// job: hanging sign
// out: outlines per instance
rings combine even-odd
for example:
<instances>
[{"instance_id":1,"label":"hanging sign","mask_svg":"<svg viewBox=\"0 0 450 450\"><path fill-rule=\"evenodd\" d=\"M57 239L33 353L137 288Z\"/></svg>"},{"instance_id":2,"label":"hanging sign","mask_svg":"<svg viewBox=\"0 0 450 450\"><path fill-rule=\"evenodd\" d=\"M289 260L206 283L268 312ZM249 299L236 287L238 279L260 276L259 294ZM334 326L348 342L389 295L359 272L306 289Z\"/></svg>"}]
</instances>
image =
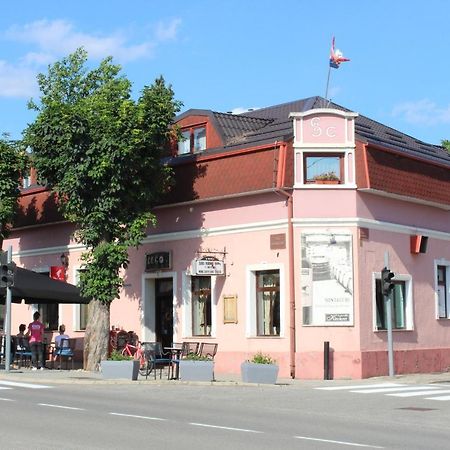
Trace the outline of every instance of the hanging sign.
<instances>
[{"instance_id":1,"label":"hanging sign","mask_svg":"<svg viewBox=\"0 0 450 450\"><path fill-rule=\"evenodd\" d=\"M152 271L164 269L172 269L172 260L170 251L164 251L162 252L158 252L146 254L146 264L145 271Z\"/></svg>"},{"instance_id":2,"label":"hanging sign","mask_svg":"<svg viewBox=\"0 0 450 450\"><path fill-rule=\"evenodd\" d=\"M50 269L50 278L61 281L65 281L65 267L63 266L51 266Z\"/></svg>"},{"instance_id":3,"label":"hanging sign","mask_svg":"<svg viewBox=\"0 0 450 450\"><path fill-rule=\"evenodd\" d=\"M204 258L194 260L193 268L194 268L195 275L225 275L225 269L224 262L219 260L214 257L202 257Z\"/></svg>"}]
</instances>

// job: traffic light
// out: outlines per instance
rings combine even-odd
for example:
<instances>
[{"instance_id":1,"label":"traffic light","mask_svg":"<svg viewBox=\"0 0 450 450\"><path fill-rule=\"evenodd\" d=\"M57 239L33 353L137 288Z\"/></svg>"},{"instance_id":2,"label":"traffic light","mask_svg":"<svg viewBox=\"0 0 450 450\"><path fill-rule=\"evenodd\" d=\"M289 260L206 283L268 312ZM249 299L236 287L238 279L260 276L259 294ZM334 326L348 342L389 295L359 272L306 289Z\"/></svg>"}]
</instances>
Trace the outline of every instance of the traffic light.
<instances>
[{"instance_id":1,"label":"traffic light","mask_svg":"<svg viewBox=\"0 0 450 450\"><path fill-rule=\"evenodd\" d=\"M9 263L2 263L0 267L0 287L10 287L14 285L14 280L16 265L13 261Z\"/></svg>"},{"instance_id":2,"label":"traffic light","mask_svg":"<svg viewBox=\"0 0 450 450\"><path fill-rule=\"evenodd\" d=\"M384 267L381 272L381 276L382 290L383 295L388 296L393 289L394 289L395 283L392 282L392 278L396 275L388 269L389 268Z\"/></svg>"}]
</instances>

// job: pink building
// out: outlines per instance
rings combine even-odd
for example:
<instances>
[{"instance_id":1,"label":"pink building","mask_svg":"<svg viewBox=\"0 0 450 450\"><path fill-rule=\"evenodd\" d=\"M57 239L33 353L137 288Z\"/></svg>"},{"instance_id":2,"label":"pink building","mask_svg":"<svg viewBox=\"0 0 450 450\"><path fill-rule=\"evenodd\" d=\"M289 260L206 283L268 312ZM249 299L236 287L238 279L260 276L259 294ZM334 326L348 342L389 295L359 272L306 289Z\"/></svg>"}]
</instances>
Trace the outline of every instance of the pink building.
<instances>
[{"instance_id":1,"label":"pink building","mask_svg":"<svg viewBox=\"0 0 450 450\"><path fill-rule=\"evenodd\" d=\"M167 159L175 171L176 186L156 210L158 221L138 250L130 249L130 262L121 296L111 305L111 325L136 332L143 341L177 342L182 341L217 342L216 373L239 373L240 363L258 351L270 354L280 364L280 377L322 378L324 374L324 342L329 342L331 377L363 378L388 373L386 314L379 277L388 254L390 268L395 274L392 294L395 373L443 371L450 367L450 153L441 147L430 145L318 97L315 97L237 115L219 113L207 110L189 110L176 118L185 138ZM71 240L72 226L59 218L47 190L31 185L23 190L22 210L11 238L4 244L13 246L13 260L21 266L49 274L52 266L61 266L60 254L68 255L67 281L75 283L82 249ZM29 323L33 308L41 308L50 333L63 322L70 336L78 337L81 352L86 313L84 305L35 306L13 305L13 332L21 322Z\"/></svg>"}]
</instances>

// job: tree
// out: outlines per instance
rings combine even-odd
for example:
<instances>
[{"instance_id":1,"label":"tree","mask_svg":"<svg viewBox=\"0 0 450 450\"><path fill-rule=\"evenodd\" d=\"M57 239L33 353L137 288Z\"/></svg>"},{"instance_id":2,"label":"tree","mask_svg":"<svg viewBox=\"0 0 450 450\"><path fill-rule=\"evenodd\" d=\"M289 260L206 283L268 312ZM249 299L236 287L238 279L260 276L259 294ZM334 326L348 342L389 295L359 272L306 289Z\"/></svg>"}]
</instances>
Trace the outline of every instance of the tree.
<instances>
[{"instance_id":1,"label":"tree","mask_svg":"<svg viewBox=\"0 0 450 450\"><path fill-rule=\"evenodd\" d=\"M7 134L3 134L0 140L0 249L2 248L3 240L8 236L13 220L18 203L18 199L20 194L19 187L21 177L23 176L27 169L27 163L28 159L23 147L19 141L10 140Z\"/></svg>"},{"instance_id":2,"label":"tree","mask_svg":"<svg viewBox=\"0 0 450 450\"><path fill-rule=\"evenodd\" d=\"M450 153L450 141L448 140L442 140L441 143L443 147L445 147Z\"/></svg>"},{"instance_id":3,"label":"tree","mask_svg":"<svg viewBox=\"0 0 450 450\"><path fill-rule=\"evenodd\" d=\"M74 53L50 66L46 75L38 74L38 82L41 93L39 105L31 101L29 107L38 112L36 119L25 131L25 139L33 152L33 160L40 182L50 188L56 195L59 207L65 218L76 224L75 240L85 245L88 250L82 254L84 269L80 274L81 294L91 297L88 322L85 335L84 366L87 370L97 370L100 362L107 354L110 324L110 304L119 294L123 281L120 270L128 266L128 247L139 245L149 224L156 221L150 209L171 183L171 170L161 164L161 156L171 140L179 136L171 125L182 104L175 100L172 88L166 85L162 77L156 79L153 85L144 87L137 101L131 99L131 82L120 74L121 67L113 64L110 57L102 61L96 69L87 70L87 53L81 48Z\"/></svg>"}]
</instances>

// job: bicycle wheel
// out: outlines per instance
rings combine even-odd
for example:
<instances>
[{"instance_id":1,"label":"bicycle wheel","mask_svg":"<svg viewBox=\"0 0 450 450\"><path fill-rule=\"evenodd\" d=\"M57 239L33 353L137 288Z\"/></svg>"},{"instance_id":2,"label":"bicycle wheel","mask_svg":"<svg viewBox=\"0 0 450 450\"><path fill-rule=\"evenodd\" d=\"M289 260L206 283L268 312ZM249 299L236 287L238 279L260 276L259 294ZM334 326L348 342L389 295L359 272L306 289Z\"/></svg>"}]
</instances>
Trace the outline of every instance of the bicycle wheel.
<instances>
[{"instance_id":1,"label":"bicycle wheel","mask_svg":"<svg viewBox=\"0 0 450 450\"><path fill-rule=\"evenodd\" d=\"M139 371L140 375L148 377L152 369L151 362L150 365L148 360L145 356L144 352L140 352L139 356L140 357L135 359L139 359L140 363Z\"/></svg>"}]
</instances>

